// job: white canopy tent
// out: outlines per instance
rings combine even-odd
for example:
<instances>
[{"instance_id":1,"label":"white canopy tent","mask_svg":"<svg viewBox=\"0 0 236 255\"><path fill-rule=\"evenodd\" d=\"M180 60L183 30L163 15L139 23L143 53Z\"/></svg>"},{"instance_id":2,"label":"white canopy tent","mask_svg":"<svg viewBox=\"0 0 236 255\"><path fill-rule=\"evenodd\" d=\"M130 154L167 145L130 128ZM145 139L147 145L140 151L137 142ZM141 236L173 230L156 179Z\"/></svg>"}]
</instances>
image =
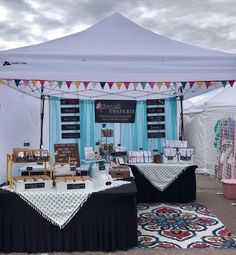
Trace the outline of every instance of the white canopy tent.
<instances>
[{"instance_id":1,"label":"white canopy tent","mask_svg":"<svg viewBox=\"0 0 236 255\"><path fill-rule=\"evenodd\" d=\"M211 173L214 169L217 159L216 151L214 147L215 133L214 129L217 121L223 118L232 118L236 120L236 87L227 86L226 88L220 88L216 90L210 92L184 101L184 113L185 135L185 139L188 140L190 146L195 149L195 161L198 166L205 171Z\"/></svg>"},{"instance_id":2,"label":"white canopy tent","mask_svg":"<svg viewBox=\"0 0 236 255\"><path fill-rule=\"evenodd\" d=\"M84 31L58 39L36 45L0 52L0 79L8 79L29 80L31 85L31 80L49 81L44 84L44 95L51 95L78 96L82 98L95 98L142 99L176 95L178 88L178 82L236 80L236 55L224 53L193 46L164 37L141 27L120 15L116 13ZM158 89L154 89L147 85L144 90L140 82L174 82L169 89L164 86ZM200 94L207 90L204 85L200 89L196 84L190 89L185 89L185 98ZM108 83L103 89L96 82L130 82L128 89L124 86L110 88ZM75 81L91 82L85 86L71 86L69 90L65 84L52 83L55 81ZM40 98L40 83L34 88L30 86L22 89L26 92ZM214 84L209 90L215 88L218 84ZM137 85L131 83L139 82ZM20 85L18 90L22 90Z\"/></svg>"},{"instance_id":3,"label":"white canopy tent","mask_svg":"<svg viewBox=\"0 0 236 255\"><path fill-rule=\"evenodd\" d=\"M164 37L141 27L117 13L116 13L84 31L44 43L0 52L0 84L5 85L4 92L0 87L0 110L2 115L8 118L9 123L4 121L0 126L0 134L7 139L1 139L0 154L0 167L4 170L5 156L10 147L22 146L24 142L30 142L33 147L36 142L35 137L39 137L39 129L40 121L39 117L40 105L40 100L32 99L29 95L39 99L48 96L74 97L82 99L134 99L141 100L155 98L160 98L180 95L181 82L195 82L191 87L188 83L184 90L184 97L188 98L221 86L218 81L236 80L236 56L234 55L196 47ZM195 81L213 81L207 91L206 86L198 86ZM25 94L24 100L28 103L20 104L19 95L9 88L14 89ZM48 112L46 108L44 131L44 135L48 135ZM9 135L9 126L15 129L14 135ZM29 129L28 123L29 117L34 125ZM15 110L11 106L17 103ZM19 131L19 123L23 125ZM48 138L45 136L46 146ZM155 82L160 82L160 87ZM104 86L100 87L102 81ZM144 84L149 81L149 85ZM19 109L23 110L19 114Z\"/></svg>"}]
</instances>

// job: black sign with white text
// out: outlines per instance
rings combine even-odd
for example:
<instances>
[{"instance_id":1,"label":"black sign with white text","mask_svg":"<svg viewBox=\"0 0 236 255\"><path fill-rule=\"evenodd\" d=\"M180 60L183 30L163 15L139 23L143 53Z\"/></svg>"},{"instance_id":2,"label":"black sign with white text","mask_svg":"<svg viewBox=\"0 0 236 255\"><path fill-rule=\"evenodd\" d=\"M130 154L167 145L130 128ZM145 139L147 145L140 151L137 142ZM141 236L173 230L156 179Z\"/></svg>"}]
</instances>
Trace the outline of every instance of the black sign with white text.
<instances>
[{"instance_id":1,"label":"black sign with white text","mask_svg":"<svg viewBox=\"0 0 236 255\"><path fill-rule=\"evenodd\" d=\"M165 116L163 115L159 116L147 116L147 122L164 122L165 120Z\"/></svg>"},{"instance_id":2,"label":"black sign with white text","mask_svg":"<svg viewBox=\"0 0 236 255\"><path fill-rule=\"evenodd\" d=\"M80 111L79 107L64 107L66 108L61 108L61 112L62 114L69 113L79 113Z\"/></svg>"},{"instance_id":3,"label":"black sign with white text","mask_svg":"<svg viewBox=\"0 0 236 255\"><path fill-rule=\"evenodd\" d=\"M147 105L164 105L165 104L165 100L163 99L150 99L148 100L147 101Z\"/></svg>"},{"instance_id":4,"label":"black sign with white text","mask_svg":"<svg viewBox=\"0 0 236 255\"><path fill-rule=\"evenodd\" d=\"M95 100L95 122L98 123L134 123L135 118L136 106L136 101L132 100Z\"/></svg>"},{"instance_id":5,"label":"black sign with white text","mask_svg":"<svg viewBox=\"0 0 236 255\"><path fill-rule=\"evenodd\" d=\"M148 124L147 127L148 130L165 130L165 124Z\"/></svg>"},{"instance_id":6,"label":"black sign with white text","mask_svg":"<svg viewBox=\"0 0 236 255\"><path fill-rule=\"evenodd\" d=\"M80 120L80 116L61 116L61 122L79 122Z\"/></svg>"},{"instance_id":7,"label":"black sign with white text","mask_svg":"<svg viewBox=\"0 0 236 255\"><path fill-rule=\"evenodd\" d=\"M147 113L164 113L165 112L165 108L163 107L158 107L156 108L147 108Z\"/></svg>"},{"instance_id":8,"label":"black sign with white text","mask_svg":"<svg viewBox=\"0 0 236 255\"><path fill-rule=\"evenodd\" d=\"M153 133L148 133L148 138L165 138L165 133L163 132L157 132Z\"/></svg>"},{"instance_id":9,"label":"black sign with white text","mask_svg":"<svg viewBox=\"0 0 236 255\"><path fill-rule=\"evenodd\" d=\"M80 133L76 132L78 133L62 133L62 139L79 139L80 137Z\"/></svg>"},{"instance_id":10,"label":"black sign with white text","mask_svg":"<svg viewBox=\"0 0 236 255\"><path fill-rule=\"evenodd\" d=\"M68 124L64 125L61 125L61 127L63 131L66 130L80 130L80 125L78 124Z\"/></svg>"},{"instance_id":11,"label":"black sign with white text","mask_svg":"<svg viewBox=\"0 0 236 255\"><path fill-rule=\"evenodd\" d=\"M60 102L61 105L76 105L80 103L79 99L61 99Z\"/></svg>"}]
</instances>

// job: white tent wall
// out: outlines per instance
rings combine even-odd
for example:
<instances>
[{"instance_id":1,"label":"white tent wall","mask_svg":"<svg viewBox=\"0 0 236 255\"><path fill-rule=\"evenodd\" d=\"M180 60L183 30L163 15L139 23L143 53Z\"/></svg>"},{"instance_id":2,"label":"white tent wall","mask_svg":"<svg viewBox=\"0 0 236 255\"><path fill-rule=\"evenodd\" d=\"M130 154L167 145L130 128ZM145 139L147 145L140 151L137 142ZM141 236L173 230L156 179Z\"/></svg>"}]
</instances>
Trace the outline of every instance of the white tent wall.
<instances>
[{"instance_id":1,"label":"white tent wall","mask_svg":"<svg viewBox=\"0 0 236 255\"><path fill-rule=\"evenodd\" d=\"M5 86L1 86L0 89L0 154L0 183L5 182L6 154L11 152L12 148L19 147L23 147L25 142L29 142L31 148L39 148L40 140L40 107L41 103L39 99L29 96L12 89ZM49 148L49 138L48 109L48 103L46 100L45 105L44 134L44 143L43 148ZM19 175L18 169L22 165L18 164L13 166L14 175Z\"/></svg>"},{"instance_id":2,"label":"white tent wall","mask_svg":"<svg viewBox=\"0 0 236 255\"><path fill-rule=\"evenodd\" d=\"M186 114L188 115L184 115L184 122L185 138L188 142L188 147L194 148L194 161L198 166L199 170L203 170L205 172L207 171L206 156L207 147L206 130L206 115L204 114Z\"/></svg>"}]
</instances>

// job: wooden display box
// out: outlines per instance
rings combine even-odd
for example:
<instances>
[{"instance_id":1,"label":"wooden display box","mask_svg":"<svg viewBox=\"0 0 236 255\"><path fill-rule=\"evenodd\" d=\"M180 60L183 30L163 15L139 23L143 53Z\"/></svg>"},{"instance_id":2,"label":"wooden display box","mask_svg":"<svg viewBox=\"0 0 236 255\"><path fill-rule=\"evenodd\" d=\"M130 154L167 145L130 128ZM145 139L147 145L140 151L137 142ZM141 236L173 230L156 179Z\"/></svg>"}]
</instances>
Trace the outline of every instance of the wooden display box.
<instances>
[{"instance_id":1,"label":"wooden display box","mask_svg":"<svg viewBox=\"0 0 236 255\"><path fill-rule=\"evenodd\" d=\"M43 175L39 176L24 176L14 177L13 179L13 183L14 189L16 192L20 192L34 190L45 190L52 189L53 185L53 182L50 177Z\"/></svg>"},{"instance_id":2,"label":"wooden display box","mask_svg":"<svg viewBox=\"0 0 236 255\"><path fill-rule=\"evenodd\" d=\"M46 150L35 149L21 148L13 148L12 156L13 162L18 163L36 162L42 162L49 161L49 152Z\"/></svg>"},{"instance_id":3,"label":"wooden display box","mask_svg":"<svg viewBox=\"0 0 236 255\"><path fill-rule=\"evenodd\" d=\"M67 176L63 177L57 177L55 178L56 186L57 191L63 191L84 190L89 191L93 190L93 182L89 176L82 176L84 177L76 176Z\"/></svg>"},{"instance_id":4,"label":"wooden display box","mask_svg":"<svg viewBox=\"0 0 236 255\"><path fill-rule=\"evenodd\" d=\"M128 166L118 166L116 167L111 167L113 168L109 171L109 175L110 174L112 178L129 178L130 176L130 171Z\"/></svg>"}]
</instances>

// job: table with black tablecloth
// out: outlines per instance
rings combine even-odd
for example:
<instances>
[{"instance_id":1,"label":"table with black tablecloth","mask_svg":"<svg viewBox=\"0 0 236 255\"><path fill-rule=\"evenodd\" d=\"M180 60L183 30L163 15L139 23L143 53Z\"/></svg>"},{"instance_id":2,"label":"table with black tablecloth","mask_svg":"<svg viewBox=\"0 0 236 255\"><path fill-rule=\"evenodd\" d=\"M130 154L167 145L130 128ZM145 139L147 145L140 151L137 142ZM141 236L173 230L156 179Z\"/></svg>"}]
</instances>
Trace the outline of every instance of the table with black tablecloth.
<instances>
[{"instance_id":1,"label":"table with black tablecloth","mask_svg":"<svg viewBox=\"0 0 236 255\"><path fill-rule=\"evenodd\" d=\"M41 253L62 251L66 252L79 251L104 251L106 252L118 250L126 250L137 245L137 218L136 195L136 186L134 182L115 188L92 194L82 207L65 227L61 229L44 218L16 194L8 191L0 190L0 252L23 252L34 253L41 252Z\"/></svg>"},{"instance_id":2,"label":"table with black tablecloth","mask_svg":"<svg viewBox=\"0 0 236 255\"><path fill-rule=\"evenodd\" d=\"M178 176L167 188L162 191L153 186L147 178L138 170L137 166L133 165L129 165L134 176L137 188L137 202L168 202L185 203L194 201L196 198L196 182L195 171L197 167L196 165L185 166L183 163L183 170Z\"/></svg>"}]
</instances>

